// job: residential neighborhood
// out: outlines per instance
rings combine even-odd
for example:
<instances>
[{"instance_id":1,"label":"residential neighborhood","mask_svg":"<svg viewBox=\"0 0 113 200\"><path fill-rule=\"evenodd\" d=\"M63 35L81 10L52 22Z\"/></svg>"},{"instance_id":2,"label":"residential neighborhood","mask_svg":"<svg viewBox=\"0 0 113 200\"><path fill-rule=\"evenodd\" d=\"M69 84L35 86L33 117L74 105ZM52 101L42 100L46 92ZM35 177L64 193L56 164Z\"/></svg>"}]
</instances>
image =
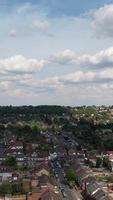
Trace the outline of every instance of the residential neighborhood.
<instances>
[{"instance_id":1,"label":"residential neighborhood","mask_svg":"<svg viewBox=\"0 0 113 200\"><path fill-rule=\"evenodd\" d=\"M59 200L113 200L113 151L109 145L104 142L111 138L112 138L112 122L105 122L108 124L95 124L95 119L90 119L94 121L89 122L89 117L92 116L91 112L94 112L94 108L90 108L90 113L88 115L89 108L66 108L61 108L60 113L57 109L53 111L54 107L53 106L50 114L46 115L48 107L40 114L32 114L32 119L29 119L30 112L25 119L25 115L16 113L17 119L9 117L16 114L3 114L0 118L0 132L1 136L0 145L0 199L9 200ZM103 135L102 141L104 141L102 149L99 148L98 142L98 133L99 137ZM110 108L97 108L96 109L97 116L101 109L105 111L111 113ZM93 144L91 148L90 137L94 138L95 146ZM88 112L85 115L78 111L79 109L83 112ZM58 118L62 120L62 124L58 122ZM89 124L90 122L90 132L91 136L89 134ZM110 114L108 118L112 119ZM11 106L12 113L14 112ZM30 121L35 119L35 122ZM76 115L74 114L76 109ZM78 137L74 134L78 134ZM84 142L86 139L86 145ZM83 137L85 133L85 138ZM72 116L73 111L74 115ZM57 129L54 127L57 126Z\"/></svg>"}]
</instances>

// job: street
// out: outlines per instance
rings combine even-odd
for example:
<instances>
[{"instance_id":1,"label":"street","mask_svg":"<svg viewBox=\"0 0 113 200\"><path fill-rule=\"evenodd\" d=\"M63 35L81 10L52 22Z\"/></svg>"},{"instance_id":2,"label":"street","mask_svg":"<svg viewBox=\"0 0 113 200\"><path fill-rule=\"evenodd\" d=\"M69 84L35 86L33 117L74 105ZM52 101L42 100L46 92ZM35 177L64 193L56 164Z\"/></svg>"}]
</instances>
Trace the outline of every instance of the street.
<instances>
[{"instance_id":1,"label":"street","mask_svg":"<svg viewBox=\"0 0 113 200\"><path fill-rule=\"evenodd\" d=\"M52 165L56 180L58 188L59 188L60 194L62 200L82 200L80 193L77 191L75 190L77 189L70 189L68 185L65 184L65 178L64 171L61 166L59 162L58 161L54 161L53 165Z\"/></svg>"}]
</instances>

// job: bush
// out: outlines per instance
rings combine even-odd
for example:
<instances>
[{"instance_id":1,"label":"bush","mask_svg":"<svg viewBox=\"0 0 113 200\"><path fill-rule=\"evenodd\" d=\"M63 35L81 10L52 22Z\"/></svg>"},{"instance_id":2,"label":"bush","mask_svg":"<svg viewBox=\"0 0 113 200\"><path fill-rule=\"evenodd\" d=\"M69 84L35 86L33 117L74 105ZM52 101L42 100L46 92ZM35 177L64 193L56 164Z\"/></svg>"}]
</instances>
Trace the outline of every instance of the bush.
<instances>
[{"instance_id":1,"label":"bush","mask_svg":"<svg viewBox=\"0 0 113 200\"><path fill-rule=\"evenodd\" d=\"M70 182L74 182L76 179L76 175L73 169L69 169L66 174L67 181Z\"/></svg>"}]
</instances>

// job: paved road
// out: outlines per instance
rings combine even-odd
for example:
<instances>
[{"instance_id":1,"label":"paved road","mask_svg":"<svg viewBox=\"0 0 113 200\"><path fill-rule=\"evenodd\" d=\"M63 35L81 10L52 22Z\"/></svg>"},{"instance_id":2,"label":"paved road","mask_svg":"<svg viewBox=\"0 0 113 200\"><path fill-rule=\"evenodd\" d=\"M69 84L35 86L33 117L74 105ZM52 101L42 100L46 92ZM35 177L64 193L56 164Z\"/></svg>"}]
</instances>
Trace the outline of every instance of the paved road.
<instances>
[{"instance_id":1,"label":"paved road","mask_svg":"<svg viewBox=\"0 0 113 200\"><path fill-rule=\"evenodd\" d=\"M71 190L68 186L68 185L65 184L64 171L60 165L60 162L59 164L56 160L53 165L54 174L56 175L57 183L57 184L61 192L63 188L63 192L64 190L66 194L66 198L65 196L64 198L62 192L59 193L62 195L60 195L62 198L62 200L81 200L81 196L80 195L75 189Z\"/></svg>"}]
</instances>

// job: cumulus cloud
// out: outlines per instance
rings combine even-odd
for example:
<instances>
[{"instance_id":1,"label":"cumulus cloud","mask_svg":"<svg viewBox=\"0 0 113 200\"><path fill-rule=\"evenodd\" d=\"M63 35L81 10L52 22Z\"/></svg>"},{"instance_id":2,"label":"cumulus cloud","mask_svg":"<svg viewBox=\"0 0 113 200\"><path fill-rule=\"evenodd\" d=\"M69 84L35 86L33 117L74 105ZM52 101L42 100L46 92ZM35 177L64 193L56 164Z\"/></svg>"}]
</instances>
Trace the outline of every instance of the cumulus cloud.
<instances>
[{"instance_id":1,"label":"cumulus cloud","mask_svg":"<svg viewBox=\"0 0 113 200\"><path fill-rule=\"evenodd\" d=\"M34 95L39 94L41 95L46 93L48 95L56 95L61 94L63 99L63 97L67 98L66 90L70 95L70 91L73 91L78 92L78 96L81 98L86 98L85 95L89 95L89 91L92 96L92 91L95 91L95 96L97 95L97 91L101 92L105 90L109 92L109 97L113 88L113 68L111 67L113 62L113 48L109 48L109 49L101 51L99 53L92 55L88 54L88 55L84 54L80 55L75 52L68 50L54 55L50 57L46 60L39 60L31 58L27 58L21 55L19 55L4 59L0 59L0 91L7 93L11 93L12 89L15 94L26 94L30 93ZM65 74L61 74L56 76L52 76L48 77L49 73L42 78L38 78L37 74L42 68L51 63L54 70L54 63L58 63L62 64L66 63L69 65L70 63L74 64L78 64L81 66L88 66L86 65L95 66L100 66L100 68L90 68L86 69L81 68L80 70L75 71ZM102 68L102 66L106 66L106 68Z\"/></svg>"},{"instance_id":2,"label":"cumulus cloud","mask_svg":"<svg viewBox=\"0 0 113 200\"><path fill-rule=\"evenodd\" d=\"M55 63L58 64L56 63L61 64L66 64L73 63L77 57L77 54L69 49L67 49L63 51L55 54L53 55L49 58L51 60L49 61Z\"/></svg>"},{"instance_id":3,"label":"cumulus cloud","mask_svg":"<svg viewBox=\"0 0 113 200\"><path fill-rule=\"evenodd\" d=\"M59 86L61 84L65 85L70 84L75 84L76 86L76 83L82 83L80 84L89 83L98 83L111 81L112 83L113 79L113 69L105 69L107 70L94 71L96 72L92 71L85 72L81 71L77 71L72 73L67 74L57 77L56 76L54 77L49 78L44 80L43 83L47 84L45 85L52 83L50 84L55 85Z\"/></svg>"},{"instance_id":4,"label":"cumulus cloud","mask_svg":"<svg viewBox=\"0 0 113 200\"><path fill-rule=\"evenodd\" d=\"M4 59L0 59L0 72L4 73L8 72L11 73L9 72L14 73L34 73L40 70L46 63L46 61L44 60L39 60L31 58L27 58L22 55L18 55L8 58Z\"/></svg>"},{"instance_id":5,"label":"cumulus cloud","mask_svg":"<svg viewBox=\"0 0 113 200\"><path fill-rule=\"evenodd\" d=\"M97 71L87 71L89 72L78 71L71 73L59 76L55 76L46 78L45 79L37 80L36 78L32 77L29 79L27 79L21 80L21 84L29 90L36 91L44 92L45 91L58 91L61 89L71 87L80 87L85 85L86 86L85 89L90 87L90 89L94 87L95 84L98 89L99 84L105 86L105 84L112 85L113 85L113 69L110 69L109 67L109 69Z\"/></svg>"},{"instance_id":6,"label":"cumulus cloud","mask_svg":"<svg viewBox=\"0 0 113 200\"><path fill-rule=\"evenodd\" d=\"M93 19L92 26L97 36L100 37L104 36L105 37L113 37L113 4L108 4L110 5L105 5L97 10L93 12Z\"/></svg>"},{"instance_id":7,"label":"cumulus cloud","mask_svg":"<svg viewBox=\"0 0 113 200\"><path fill-rule=\"evenodd\" d=\"M46 60L42 59L43 60L39 60L31 58L27 58L22 55L18 55L11 57L3 59L0 59L0 82L6 82L11 82L16 83L15 88L18 84L22 88L27 88L27 90L33 90L33 88L41 91L50 90L57 90L62 87L64 87L67 85L74 86L72 85L88 83L89 84L100 84L106 82L112 82L113 80L113 48L109 48L109 49L104 50L97 53L93 55L87 54L78 55L78 54L70 50L66 50L60 53L54 55L50 57ZM47 78L38 80L36 73L42 69L42 68L48 64L52 64L53 68L55 63L61 64L65 64L70 65L70 64L84 66L90 66L90 70L89 68L84 71L81 67L81 70L70 73L63 75L48 77ZM91 67L95 66L96 68ZM97 69L95 70L92 69Z\"/></svg>"},{"instance_id":8,"label":"cumulus cloud","mask_svg":"<svg viewBox=\"0 0 113 200\"><path fill-rule=\"evenodd\" d=\"M90 67L100 68L101 67L113 67L113 47L111 47L105 50L103 50L95 54L77 54L77 53L70 50L65 50L62 52L55 54L49 58L50 62L52 63L70 65L68 64L77 65L83 67L83 66Z\"/></svg>"},{"instance_id":9,"label":"cumulus cloud","mask_svg":"<svg viewBox=\"0 0 113 200\"><path fill-rule=\"evenodd\" d=\"M17 55L8 58L2 59L0 59L0 91L9 92L12 90L13 90L13 94L15 92L22 91L26 92L34 90L33 89L32 84L33 85L32 81L35 80L35 76L47 63L47 61L42 59L43 60L39 60L31 58L27 58L22 55ZM30 85L24 84L24 82L28 83L28 81ZM31 85L31 87L29 86Z\"/></svg>"}]
</instances>

